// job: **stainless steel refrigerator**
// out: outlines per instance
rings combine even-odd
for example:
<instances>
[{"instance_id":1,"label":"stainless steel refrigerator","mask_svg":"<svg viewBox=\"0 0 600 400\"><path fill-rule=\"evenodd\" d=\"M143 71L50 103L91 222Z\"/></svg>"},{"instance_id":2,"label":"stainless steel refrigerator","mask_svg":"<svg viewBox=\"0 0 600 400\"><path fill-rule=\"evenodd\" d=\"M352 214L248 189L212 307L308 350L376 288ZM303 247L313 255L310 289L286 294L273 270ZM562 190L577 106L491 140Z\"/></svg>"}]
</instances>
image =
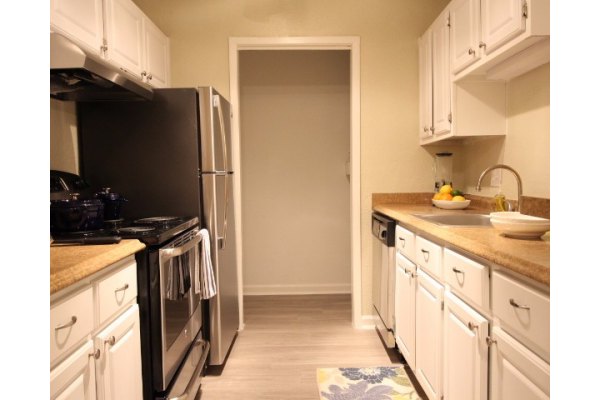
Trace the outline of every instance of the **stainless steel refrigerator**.
<instances>
[{"instance_id":1,"label":"stainless steel refrigerator","mask_svg":"<svg viewBox=\"0 0 600 400\"><path fill-rule=\"evenodd\" d=\"M123 206L122 214L127 219L162 215L198 216L210 235L212 260L217 288L217 295L208 301L209 331L205 334L211 345L210 365L218 366L223 364L236 336L239 325L238 286L236 255L236 223L234 215L233 184L234 171L232 167L231 146L231 104L212 87L190 88L156 89L152 101L77 103L81 171L84 178L93 187L109 187L129 200Z\"/></svg>"}]
</instances>

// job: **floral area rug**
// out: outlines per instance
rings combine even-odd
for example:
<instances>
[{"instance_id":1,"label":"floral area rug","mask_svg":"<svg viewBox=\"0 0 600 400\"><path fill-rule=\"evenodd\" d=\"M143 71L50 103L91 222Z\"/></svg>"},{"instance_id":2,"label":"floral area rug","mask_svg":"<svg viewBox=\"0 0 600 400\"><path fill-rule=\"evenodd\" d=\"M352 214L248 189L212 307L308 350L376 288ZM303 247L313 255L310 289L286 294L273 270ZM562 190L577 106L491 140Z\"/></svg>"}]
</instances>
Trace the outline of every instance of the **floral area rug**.
<instances>
[{"instance_id":1,"label":"floral area rug","mask_svg":"<svg viewBox=\"0 0 600 400\"><path fill-rule=\"evenodd\" d=\"M421 399L414 388L403 366L392 366L388 367L346 368L317 368L317 377L319 392L321 400L414 400Z\"/></svg>"}]
</instances>

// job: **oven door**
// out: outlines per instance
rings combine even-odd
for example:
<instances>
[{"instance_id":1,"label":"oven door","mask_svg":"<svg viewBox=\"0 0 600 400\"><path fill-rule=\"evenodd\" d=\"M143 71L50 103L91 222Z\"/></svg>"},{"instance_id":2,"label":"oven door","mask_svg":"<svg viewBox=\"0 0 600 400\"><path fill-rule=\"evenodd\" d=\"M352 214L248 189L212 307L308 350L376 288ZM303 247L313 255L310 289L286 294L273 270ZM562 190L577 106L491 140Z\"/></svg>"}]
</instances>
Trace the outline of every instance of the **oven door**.
<instances>
[{"instance_id":1,"label":"oven door","mask_svg":"<svg viewBox=\"0 0 600 400\"><path fill-rule=\"evenodd\" d=\"M188 232L159 250L161 311L162 377L162 388L157 388L161 391L166 390L185 356L192 342L201 328L202 319L200 303L199 287L196 283L197 274L199 274L199 244L201 237L197 228Z\"/></svg>"}]
</instances>

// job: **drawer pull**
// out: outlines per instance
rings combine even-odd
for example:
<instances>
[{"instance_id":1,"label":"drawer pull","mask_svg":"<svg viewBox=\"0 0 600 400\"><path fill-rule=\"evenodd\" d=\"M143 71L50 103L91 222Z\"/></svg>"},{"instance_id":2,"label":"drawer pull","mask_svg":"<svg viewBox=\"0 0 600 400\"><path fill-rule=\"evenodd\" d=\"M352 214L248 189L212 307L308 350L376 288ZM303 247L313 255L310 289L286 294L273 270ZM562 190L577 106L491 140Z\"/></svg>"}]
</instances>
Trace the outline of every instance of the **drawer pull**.
<instances>
[{"instance_id":1,"label":"drawer pull","mask_svg":"<svg viewBox=\"0 0 600 400\"><path fill-rule=\"evenodd\" d=\"M401 237L398 237L398 238L402 243L402 247L405 247L405 239Z\"/></svg>"},{"instance_id":2,"label":"drawer pull","mask_svg":"<svg viewBox=\"0 0 600 400\"><path fill-rule=\"evenodd\" d=\"M478 328L478 325L474 323L470 322L468 322L468 327L470 330L474 330L474 329Z\"/></svg>"},{"instance_id":3,"label":"drawer pull","mask_svg":"<svg viewBox=\"0 0 600 400\"><path fill-rule=\"evenodd\" d=\"M453 266L452 271L456 273L464 274L464 271L460 270L455 267L454 268Z\"/></svg>"},{"instance_id":4,"label":"drawer pull","mask_svg":"<svg viewBox=\"0 0 600 400\"><path fill-rule=\"evenodd\" d=\"M429 251L425 250L426 249L421 249L421 251L423 254L423 256L426 262L428 262L429 258Z\"/></svg>"},{"instance_id":5,"label":"drawer pull","mask_svg":"<svg viewBox=\"0 0 600 400\"><path fill-rule=\"evenodd\" d=\"M72 316L70 321L66 323L60 325L56 327L55 326L55 331L73 326L77 321L77 317L76 316Z\"/></svg>"},{"instance_id":6,"label":"drawer pull","mask_svg":"<svg viewBox=\"0 0 600 400\"><path fill-rule=\"evenodd\" d=\"M115 289L115 293L121 291L123 291L129 288L129 285L126 283L125 285L119 288Z\"/></svg>"},{"instance_id":7,"label":"drawer pull","mask_svg":"<svg viewBox=\"0 0 600 400\"><path fill-rule=\"evenodd\" d=\"M511 298L509 301L510 305L516 308L518 308L526 310L530 310L530 306L525 305L521 305L515 302L515 300Z\"/></svg>"},{"instance_id":8,"label":"drawer pull","mask_svg":"<svg viewBox=\"0 0 600 400\"><path fill-rule=\"evenodd\" d=\"M112 346L113 345L116 343L116 339L115 336L112 336L106 340L105 339L105 343L106 343Z\"/></svg>"},{"instance_id":9,"label":"drawer pull","mask_svg":"<svg viewBox=\"0 0 600 400\"><path fill-rule=\"evenodd\" d=\"M100 350L98 348L95 352L88 354L89 357L93 357L95 359L99 359L101 354Z\"/></svg>"}]
</instances>

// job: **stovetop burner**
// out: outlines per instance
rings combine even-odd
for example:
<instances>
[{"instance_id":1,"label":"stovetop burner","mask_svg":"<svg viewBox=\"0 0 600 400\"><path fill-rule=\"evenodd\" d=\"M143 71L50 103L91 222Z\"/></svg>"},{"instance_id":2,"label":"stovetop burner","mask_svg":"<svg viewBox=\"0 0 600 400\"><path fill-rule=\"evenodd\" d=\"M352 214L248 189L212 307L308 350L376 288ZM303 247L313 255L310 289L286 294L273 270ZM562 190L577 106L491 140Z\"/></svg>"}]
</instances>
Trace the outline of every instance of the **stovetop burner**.
<instances>
[{"instance_id":1,"label":"stovetop burner","mask_svg":"<svg viewBox=\"0 0 600 400\"><path fill-rule=\"evenodd\" d=\"M156 228L155 227L151 227L141 226L140 227L136 226L132 226L130 227L126 227L117 229L117 232L121 234L124 233L129 233L133 234L138 233L143 233L156 230Z\"/></svg>"},{"instance_id":2,"label":"stovetop burner","mask_svg":"<svg viewBox=\"0 0 600 400\"><path fill-rule=\"evenodd\" d=\"M156 217L153 217L138 219L133 222L135 223L148 224L159 223L163 223L170 222L181 219L180 217L166 216L160 216Z\"/></svg>"}]
</instances>

